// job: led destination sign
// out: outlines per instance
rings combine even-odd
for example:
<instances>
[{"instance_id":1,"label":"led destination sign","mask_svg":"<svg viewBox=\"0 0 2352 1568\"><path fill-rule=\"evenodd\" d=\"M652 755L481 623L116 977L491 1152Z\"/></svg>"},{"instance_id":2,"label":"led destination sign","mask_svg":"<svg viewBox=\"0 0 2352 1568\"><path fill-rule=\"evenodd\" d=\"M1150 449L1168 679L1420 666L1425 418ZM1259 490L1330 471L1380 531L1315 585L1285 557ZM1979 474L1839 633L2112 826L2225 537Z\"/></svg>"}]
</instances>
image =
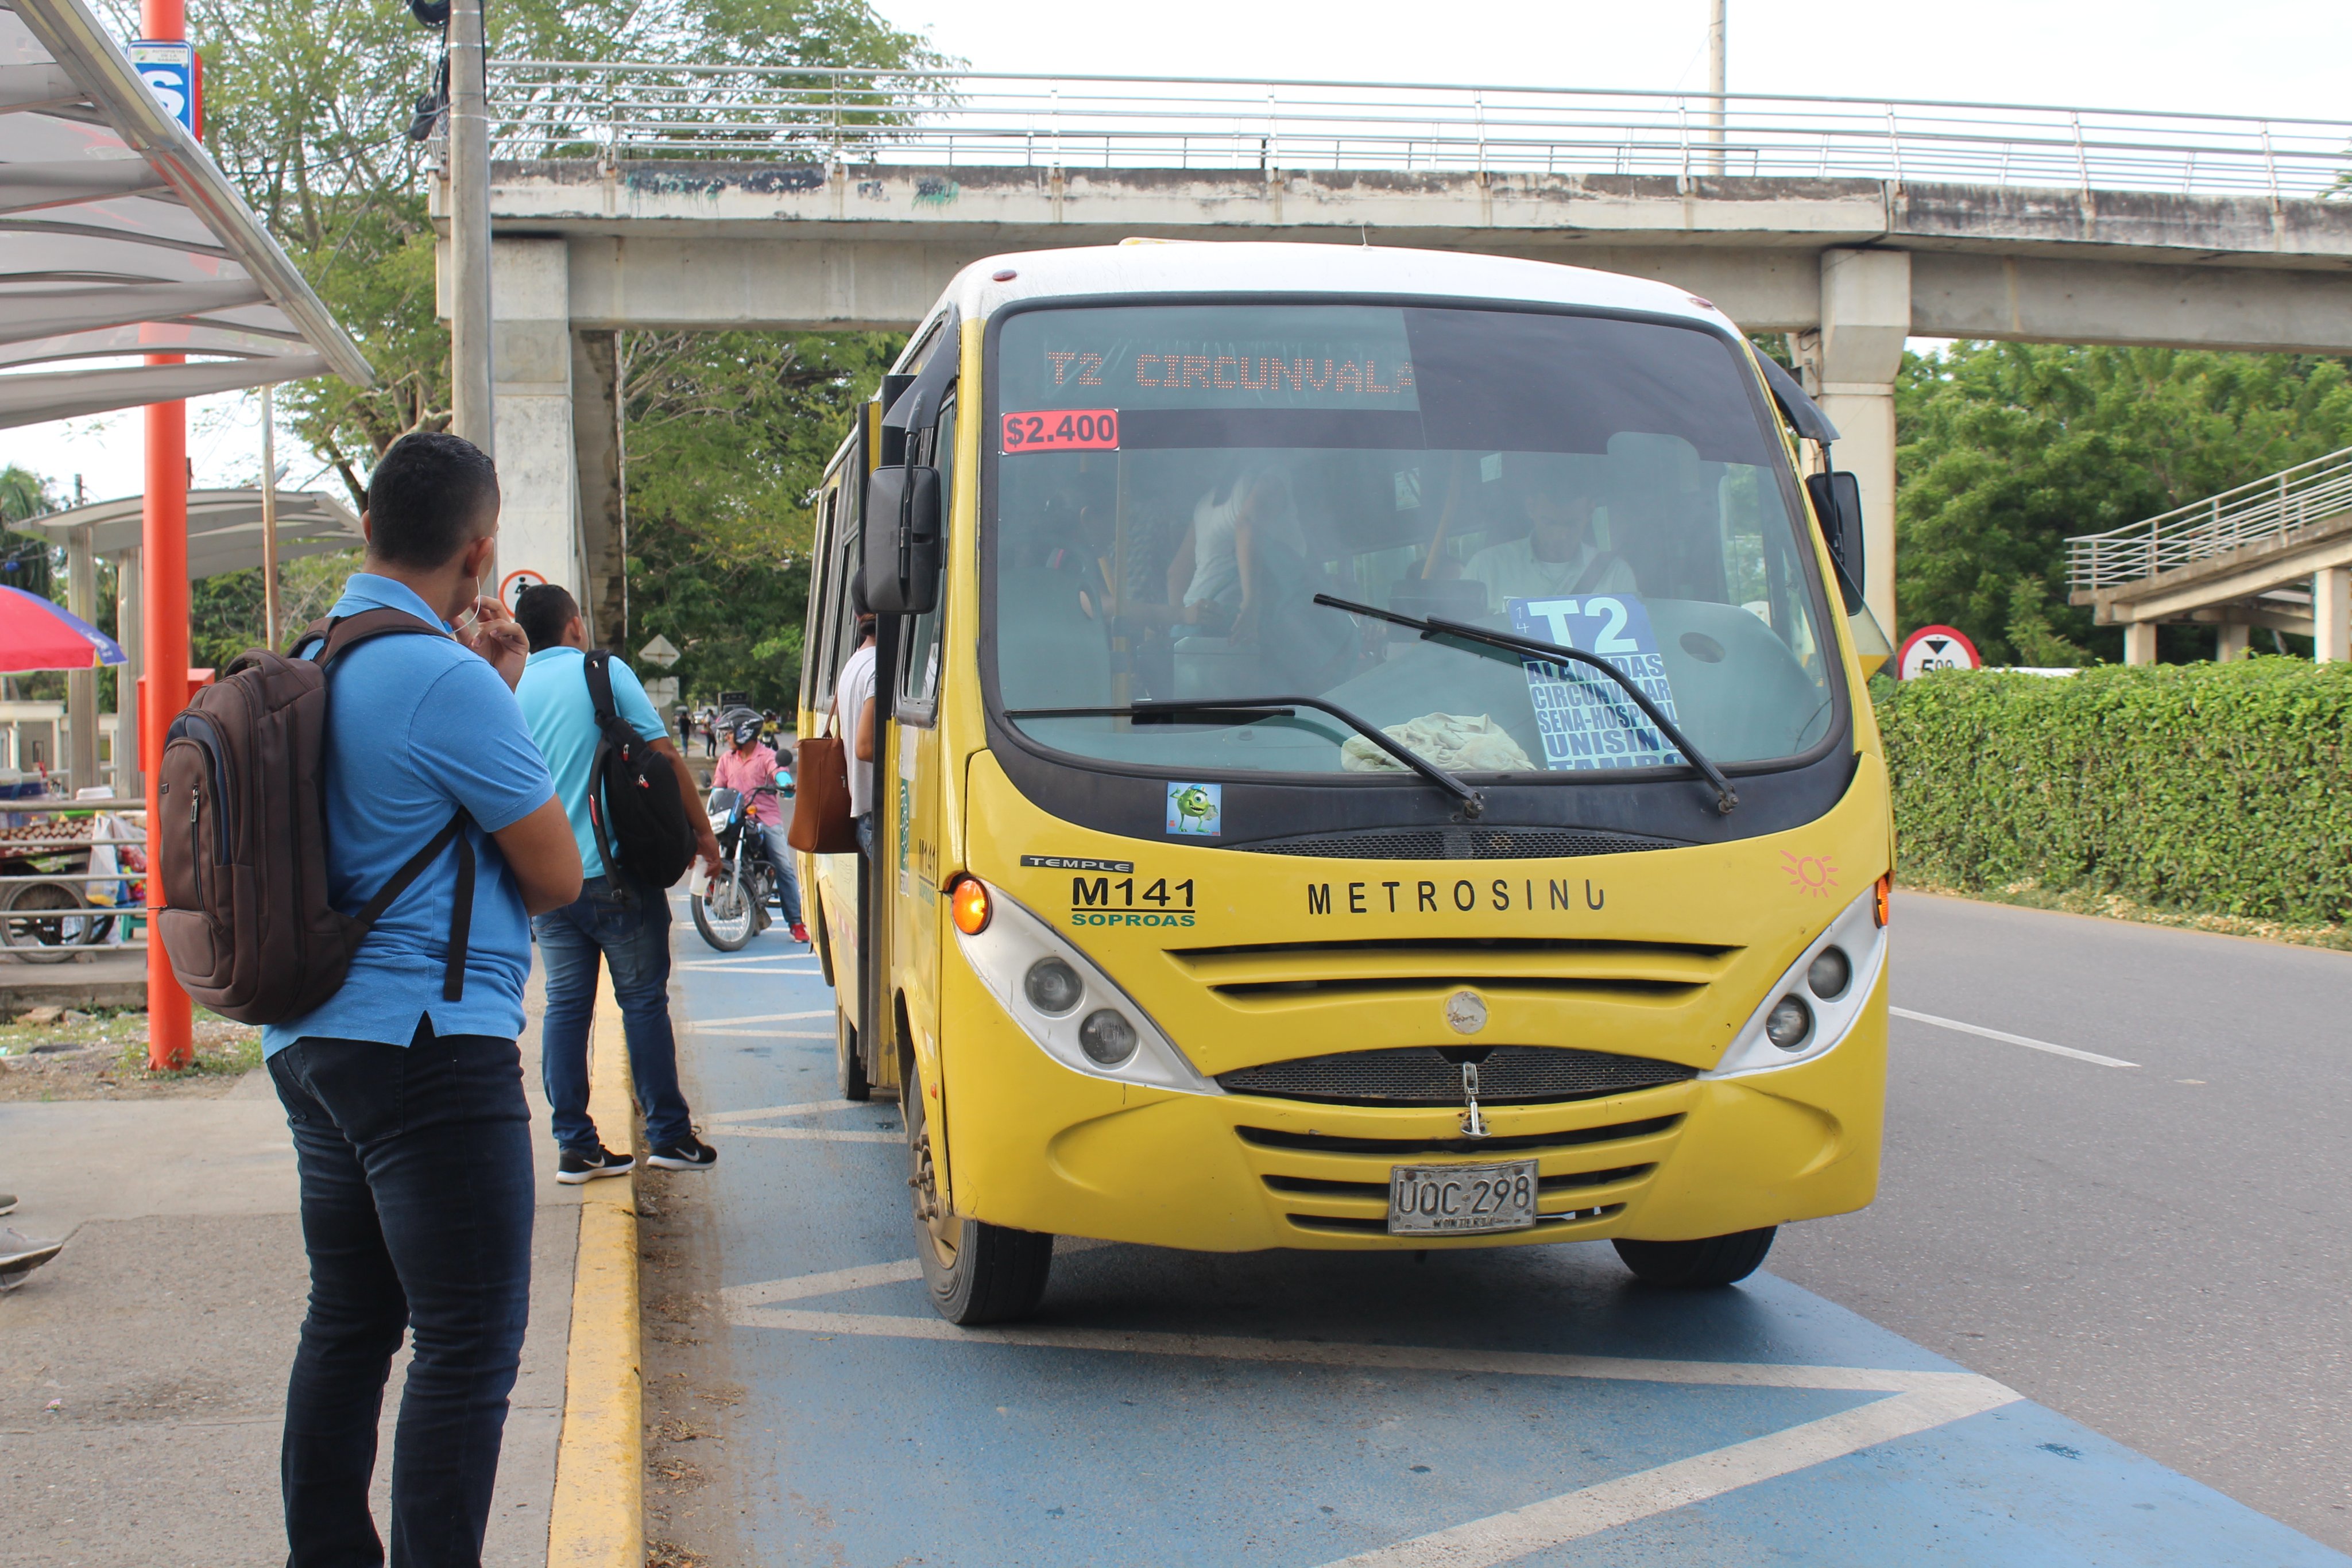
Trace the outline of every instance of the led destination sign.
<instances>
[{"instance_id":1,"label":"led destination sign","mask_svg":"<svg viewBox=\"0 0 2352 1568\"><path fill-rule=\"evenodd\" d=\"M1262 306L1231 307L1168 306L1035 311L1012 318L1003 330L1000 357L1001 406L1009 411L1080 410L1108 404L1119 410L1267 409L1416 411L1419 406L1412 353L1400 310L1383 308Z\"/></svg>"}]
</instances>

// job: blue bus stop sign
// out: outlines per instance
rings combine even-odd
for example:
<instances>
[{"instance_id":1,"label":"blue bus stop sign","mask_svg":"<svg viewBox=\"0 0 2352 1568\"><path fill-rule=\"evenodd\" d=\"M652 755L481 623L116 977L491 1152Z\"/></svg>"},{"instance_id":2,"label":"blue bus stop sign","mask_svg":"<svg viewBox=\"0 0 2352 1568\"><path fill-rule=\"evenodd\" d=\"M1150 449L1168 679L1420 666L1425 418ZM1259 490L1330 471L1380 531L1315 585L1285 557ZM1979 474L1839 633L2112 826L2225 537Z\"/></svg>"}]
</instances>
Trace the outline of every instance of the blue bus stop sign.
<instances>
[{"instance_id":1,"label":"blue bus stop sign","mask_svg":"<svg viewBox=\"0 0 2352 1568\"><path fill-rule=\"evenodd\" d=\"M136 70L163 105L194 136L196 132L196 92L193 46L184 40L142 40L131 42L128 53Z\"/></svg>"}]
</instances>

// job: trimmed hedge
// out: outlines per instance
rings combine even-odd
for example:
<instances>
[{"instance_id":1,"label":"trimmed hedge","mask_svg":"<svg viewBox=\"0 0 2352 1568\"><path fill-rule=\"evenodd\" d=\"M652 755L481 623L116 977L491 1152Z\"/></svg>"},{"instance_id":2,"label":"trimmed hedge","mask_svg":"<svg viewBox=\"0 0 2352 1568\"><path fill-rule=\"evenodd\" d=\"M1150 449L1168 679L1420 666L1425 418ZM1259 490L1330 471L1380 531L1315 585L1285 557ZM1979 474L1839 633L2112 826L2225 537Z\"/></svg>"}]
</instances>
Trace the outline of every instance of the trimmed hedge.
<instances>
[{"instance_id":1,"label":"trimmed hedge","mask_svg":"<svg viewBox=\"0 0 2352 1568\"><path fill-rule=\"evenodd\" d=\"M1872 689L1890 764L1897 833L1898 879L1973 892L2001 892L2025 883L2051 893L2116 894L2155 908L2332 925L2352 916L2352 666L2270 657L2224 664L2094 668L2069 678L1954 671L1901 684L1874 680Z\"/></svg>"}]
</instances>

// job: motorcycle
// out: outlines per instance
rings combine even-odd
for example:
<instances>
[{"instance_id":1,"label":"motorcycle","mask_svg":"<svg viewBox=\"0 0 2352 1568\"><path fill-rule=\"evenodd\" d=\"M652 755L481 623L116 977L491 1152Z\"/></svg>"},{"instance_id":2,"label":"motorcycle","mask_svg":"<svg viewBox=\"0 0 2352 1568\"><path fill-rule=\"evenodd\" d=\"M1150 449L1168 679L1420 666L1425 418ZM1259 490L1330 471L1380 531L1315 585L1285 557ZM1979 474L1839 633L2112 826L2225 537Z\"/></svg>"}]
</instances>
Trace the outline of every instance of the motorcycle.
<instances>
[{"instance_id":1,"label":"motorcycle","mask_svg":"<svg viewBox=\"0 0 2352 1568\"><path fill-rule=\"evenodd\" d=\"M689 900L697 930L709 944L720 951L736 952L772 923L768 909L778 894L776 873L757 837L761 828L753 814L758 795L775 793L772 786L761 786L748 796L733 789L713 789L706 807L723 856L718 872L697 875Z\"/></svg>"}]
</instances>

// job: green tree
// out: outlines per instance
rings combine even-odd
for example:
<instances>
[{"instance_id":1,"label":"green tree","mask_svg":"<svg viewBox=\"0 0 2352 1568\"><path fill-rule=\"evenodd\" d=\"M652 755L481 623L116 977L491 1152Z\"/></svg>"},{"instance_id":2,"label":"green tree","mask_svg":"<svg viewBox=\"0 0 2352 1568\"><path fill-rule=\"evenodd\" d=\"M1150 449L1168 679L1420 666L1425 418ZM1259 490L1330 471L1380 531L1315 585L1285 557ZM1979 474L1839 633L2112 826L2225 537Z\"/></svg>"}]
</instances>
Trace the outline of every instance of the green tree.
<instances>
[{"instance_id":1,"label":"green tree","mask_svg":"<svg viewBox=\"0 0 2352 1568\"><path fill-rule=\"evenodd\" d=\"M2147 517L2352 443L2352 377L2339 359L2166 350L1963 342L1935 357L1906 355L1898 386L1897 602L1903 627L1945 622L1968 632L1990 663L2064 665L2120 657L2120 631L2092 626L2088 611L2068 605L2063 539ZM2179 654L2203 648L2193 632L2180 632Z\"/></svg>"},{"instance_id":2,"label":"green tree","mask_svg":"<svg viewBox=\"0 0 2352 1568\"><path fill-rule=\"evenodd\" d=\"M632 649L659 632L685 654L674 671L685 692L706 698L723 689L748 690L758 706L788 710L797 689L813 519L811 502L830 456L904 340L897 333L785 337L752 332L676 336L623 333L617 359L627 421L630 613L612 634Z\"/></svg>"}]
</instances>

